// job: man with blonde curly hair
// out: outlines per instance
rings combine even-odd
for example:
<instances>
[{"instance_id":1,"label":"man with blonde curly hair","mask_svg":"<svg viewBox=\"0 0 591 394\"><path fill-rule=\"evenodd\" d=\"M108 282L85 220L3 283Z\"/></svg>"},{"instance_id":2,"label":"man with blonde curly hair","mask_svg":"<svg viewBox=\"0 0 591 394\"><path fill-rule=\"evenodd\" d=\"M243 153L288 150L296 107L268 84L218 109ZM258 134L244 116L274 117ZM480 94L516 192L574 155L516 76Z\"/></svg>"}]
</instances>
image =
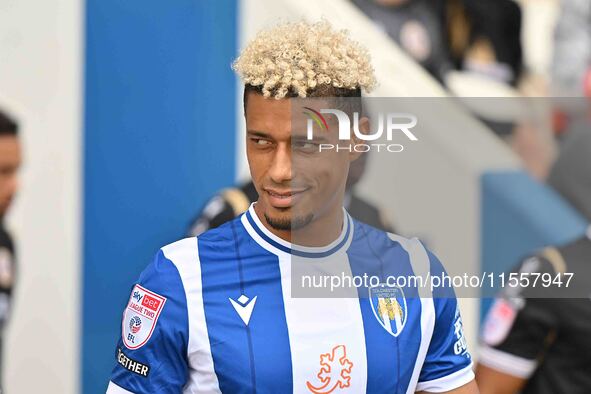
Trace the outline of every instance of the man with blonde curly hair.
<instances>
[{"instance_id":1,"label":"man with blonde curly hair","mask_svg":"<svg viewBox=\"0 0 591 394\"><path fill-rule=\"evenodd\" d=\"M244 82L244 108L247 132L247 154L252 178L259 197L242 216L220 227L163 247L135 284L123 315L122 332L116 351L116 364L107 393L343 393L406 393L421 392L470 394L477 393L457 303L452 289L435 289L431 295L416 287L387 286L382 282L387 276L444 273L441 263L416 240L409 240L379 230L352 219L342 207L349 164L361 154L347 149L319 152L320 143L344 144L334 132L335 118L323 119L311 138L302 109L315 114L324 108L338 108L349 114L357 112L359 132L369 133L369 120L361 116L361 90L369 91L376 83L367 51L341 31L336 31L325 21L313 24L301 22L285 24L259 33L235 62L234 68ZM316 273L339 272L360 278L369 274L379 279L376 285L347 288L337 296L297 295L298 269Z\"/></svg>"}]
</instances>

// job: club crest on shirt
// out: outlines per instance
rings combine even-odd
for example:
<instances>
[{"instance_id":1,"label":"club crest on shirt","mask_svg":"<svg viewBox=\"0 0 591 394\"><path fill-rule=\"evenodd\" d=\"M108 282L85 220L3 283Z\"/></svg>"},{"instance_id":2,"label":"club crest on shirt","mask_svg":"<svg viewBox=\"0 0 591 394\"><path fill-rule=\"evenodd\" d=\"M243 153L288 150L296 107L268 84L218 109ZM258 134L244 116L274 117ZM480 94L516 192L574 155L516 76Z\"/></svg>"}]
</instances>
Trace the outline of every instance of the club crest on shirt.
<instances>
[{"instance_id":1,"label":"club crest on shirt","mask_svg":"<svg viewBox=\"0 0 591 394\"><path fill-rule=\"evenodd\" d=\"M156 325L157 321L166 301L166 298L148 290L139 285L135 285L133 289L127 306L123 314L122 327L122 340L126 347L130 349L137 349L144 345L150 338Z\"/></svg>"},{"instance_id":2,"label":"club crest on shirt","mask_svg":"<svg viewBox=\"0 0 591 394\"><path fill-rule=\"evenodd\" d=\"M375 317L385 330L390 334L396 337L401 333L406 323L408 314L407 309L407 305L403 290L397 286L389 286L382 284L374 287L370 287L369 292L369 300Z\"/></svg>"}]
</instances>

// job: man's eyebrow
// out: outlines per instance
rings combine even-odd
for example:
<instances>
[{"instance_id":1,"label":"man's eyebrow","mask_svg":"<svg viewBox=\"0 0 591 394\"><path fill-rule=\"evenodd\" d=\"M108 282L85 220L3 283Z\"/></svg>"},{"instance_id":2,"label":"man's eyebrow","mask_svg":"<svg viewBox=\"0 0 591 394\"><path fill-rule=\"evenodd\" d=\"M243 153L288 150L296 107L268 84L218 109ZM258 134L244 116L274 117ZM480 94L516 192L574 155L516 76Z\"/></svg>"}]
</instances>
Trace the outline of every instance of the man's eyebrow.
<instances>
[{"instance_id":1,"label":"man's eyebrow","mask_svg":"<svg viewBox=\"0 0 591 394\"><path fill-rule=\"evenodd\" d=\"M261 131L255 130L247 130L247 134L250 136L260 137L263 138L272 139L271 135L267 133Z\"/></svg>"},{"instance_id":2,"label":"man's eyebrow","mask_svg":"<svg viewBox=\"0 0 591 394\"><path fill-rule=\"evenodd\" d=\"M292 136L292 141L298 142L305 141L312 141L318 143L326 143L330 142L326 137L322 136L314 135L313 139L311 140L308 139L307 136L303 135L298 135L296 136Z\"/></svg>"}]
</instances>

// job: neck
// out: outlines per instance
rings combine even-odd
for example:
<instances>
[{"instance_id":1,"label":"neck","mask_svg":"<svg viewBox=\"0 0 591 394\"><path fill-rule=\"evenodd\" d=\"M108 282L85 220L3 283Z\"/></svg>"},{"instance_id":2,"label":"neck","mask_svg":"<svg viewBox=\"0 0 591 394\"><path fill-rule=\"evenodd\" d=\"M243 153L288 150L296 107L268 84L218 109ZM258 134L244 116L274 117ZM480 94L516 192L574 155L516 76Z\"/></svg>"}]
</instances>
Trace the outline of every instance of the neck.
<instances>
[{"instance_id":1,"label":"neck","mask_svg":"<svg viewBox=\"0 0 591 394\"><path fill-rule=\"evenodd\" d=\"M332 204L328 210L319 214L309 224L298 230L278 230L271 226L267 221L262 207L258 203L254 205L254 209L257 216L261 222L271 233L288 242L307 247L321 247L329 244L338 238L341 233L343 227L344 217L342 205L342 198L340 198L338 203Z\"/></svg>"}]
</instances>

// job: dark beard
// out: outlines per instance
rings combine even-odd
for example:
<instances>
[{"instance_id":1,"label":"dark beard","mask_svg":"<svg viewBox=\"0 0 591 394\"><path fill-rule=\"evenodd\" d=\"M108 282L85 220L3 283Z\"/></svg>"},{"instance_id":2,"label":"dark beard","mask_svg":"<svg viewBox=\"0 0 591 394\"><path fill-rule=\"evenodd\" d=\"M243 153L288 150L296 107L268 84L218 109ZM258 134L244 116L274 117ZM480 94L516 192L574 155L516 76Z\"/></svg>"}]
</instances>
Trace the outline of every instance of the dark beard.
<instances>
[{"instance_id":1,"label":"dark beard","mask_svg":"<svg viewBox=\"0 0 591 394\"><path fill-rule=\"evenodd\" d=\"M310 223L313 219L313 215L311 212L309 215L302 217L297 217L294 219L275 219L270 217L265 213L264 215L267 222L273 229L282 231L291 230L298 230L304 227Z\"/></svg>"}]
</instances>

